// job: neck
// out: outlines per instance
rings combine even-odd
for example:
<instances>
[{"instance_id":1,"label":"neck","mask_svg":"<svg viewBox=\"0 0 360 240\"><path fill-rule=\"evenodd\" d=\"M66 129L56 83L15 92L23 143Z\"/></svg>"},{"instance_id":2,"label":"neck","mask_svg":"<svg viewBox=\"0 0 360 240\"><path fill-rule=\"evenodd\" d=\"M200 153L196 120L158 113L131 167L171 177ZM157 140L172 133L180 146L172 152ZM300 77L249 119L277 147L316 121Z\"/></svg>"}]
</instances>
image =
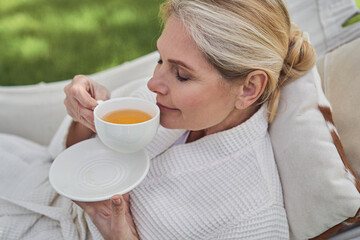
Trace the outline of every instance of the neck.
<instances>
[{"instance_id":1,"label":"neck","mask_svg":"<svg viewBox=\"0 0 360 240\"><path fill-rule=\"evenodd\" d=\"M241 124L250 118L260 107L261 106L251 106L246 109L242 110L235 109L231 112L227 118L218 124L208 128L200 130L191 131L188 138L186 142L189 143L197 140L205 136L222 131L230 129L237 126Z\"/></svg>"}]
</instances>

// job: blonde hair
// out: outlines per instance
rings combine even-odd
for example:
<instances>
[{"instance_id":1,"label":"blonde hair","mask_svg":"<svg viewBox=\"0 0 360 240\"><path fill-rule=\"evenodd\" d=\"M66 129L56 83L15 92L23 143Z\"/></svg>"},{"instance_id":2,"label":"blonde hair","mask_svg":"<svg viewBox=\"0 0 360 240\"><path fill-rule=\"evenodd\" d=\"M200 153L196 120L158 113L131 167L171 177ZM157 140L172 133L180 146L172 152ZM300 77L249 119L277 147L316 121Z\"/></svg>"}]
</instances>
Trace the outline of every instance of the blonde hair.
<instances>
[{"instance_id":1,"label":"blonde hair","mask_svg":"<svg viewBox=\"0 0 360 240\"><path fill-rule=\"evenodd\" d=\"M268 121L271 122L275 117L280 95L280 87L288 81L302 76L314 66L316 59L316 55L314 50L298 27L291 23L285 4L282 0L168 0L161 5L160 18L165 22L172 14L181 19L187 30L210 63L219 71L224 78L229 80L244 79L251 72L258 69L265 71L269 77L265 90L259 100L261 104L268 101Z\"/></svg>"}]
</instances>

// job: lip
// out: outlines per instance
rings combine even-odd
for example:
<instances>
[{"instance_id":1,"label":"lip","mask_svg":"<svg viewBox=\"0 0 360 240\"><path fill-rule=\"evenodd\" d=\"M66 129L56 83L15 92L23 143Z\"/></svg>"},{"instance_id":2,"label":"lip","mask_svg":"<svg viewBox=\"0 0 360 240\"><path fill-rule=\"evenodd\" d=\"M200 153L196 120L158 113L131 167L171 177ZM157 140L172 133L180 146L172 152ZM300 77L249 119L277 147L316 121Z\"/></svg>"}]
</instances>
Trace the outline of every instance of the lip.
<instances>
[{"instance_id":1,"label":"lip","mask_svg":"<svg viewBox=\"0 0 360 240\"><path fill-rule=\"evenodd\" d=\"M170 108L163 105L157 102L156 105L157 103L157 105L160 109L160 111L165 112L173 112L179 110L175 108Z\"/></svg>"}]
</instances>

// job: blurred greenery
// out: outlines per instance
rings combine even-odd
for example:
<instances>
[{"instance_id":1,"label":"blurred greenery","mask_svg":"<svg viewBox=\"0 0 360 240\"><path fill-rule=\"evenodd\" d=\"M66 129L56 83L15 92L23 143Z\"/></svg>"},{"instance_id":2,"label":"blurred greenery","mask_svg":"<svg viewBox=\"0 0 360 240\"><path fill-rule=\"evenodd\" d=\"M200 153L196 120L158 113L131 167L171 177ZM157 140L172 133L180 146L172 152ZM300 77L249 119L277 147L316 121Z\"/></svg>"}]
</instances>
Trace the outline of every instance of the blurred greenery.
<instances>
[{"instance_id":1,"label":"blurred greenery","mask_svg":"<svg viewBox=\"0 0 360 240\"><path fill-rule=\"evenodd\" d=\"M160 26L158 18L158 11L161 0L17 0L0 0L0 85L22 85L58 81L71 78L77 74L89 74L101 71L142 56L155 50L156 40L160 34Z\"/></svg>"}]
</instances>

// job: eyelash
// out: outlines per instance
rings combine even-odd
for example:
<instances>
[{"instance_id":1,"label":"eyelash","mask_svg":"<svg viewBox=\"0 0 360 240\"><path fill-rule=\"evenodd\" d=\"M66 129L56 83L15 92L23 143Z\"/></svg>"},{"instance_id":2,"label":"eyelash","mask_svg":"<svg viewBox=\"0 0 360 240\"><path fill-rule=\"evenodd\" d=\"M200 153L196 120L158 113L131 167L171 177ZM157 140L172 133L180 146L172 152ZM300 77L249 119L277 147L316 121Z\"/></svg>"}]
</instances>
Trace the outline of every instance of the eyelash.
<instances>
[{"instance_id":1,"label":"eyelash","mask_svg":"<svg viewBox=\"0 0 360 240\"><path fill-rule=\"evenodd\" d=\"M178 71L177 70L176 77L180 82L183 82L189 80L189 78L184 78L180 76Z\"/></svg>"},{"instance_id":2,"label":"eyelash","mask_svg":"<svg viewBox=\"0 0 360 240\"><path fill-rule=\"evenodd\" d=\"M185 78L180 76L178 70L176 73L176 78L181 82L183 82L189 80L189 78ZM157 63L160 64L164 63L163 62L160 58Z\"/></svg>"}]
</instances>

